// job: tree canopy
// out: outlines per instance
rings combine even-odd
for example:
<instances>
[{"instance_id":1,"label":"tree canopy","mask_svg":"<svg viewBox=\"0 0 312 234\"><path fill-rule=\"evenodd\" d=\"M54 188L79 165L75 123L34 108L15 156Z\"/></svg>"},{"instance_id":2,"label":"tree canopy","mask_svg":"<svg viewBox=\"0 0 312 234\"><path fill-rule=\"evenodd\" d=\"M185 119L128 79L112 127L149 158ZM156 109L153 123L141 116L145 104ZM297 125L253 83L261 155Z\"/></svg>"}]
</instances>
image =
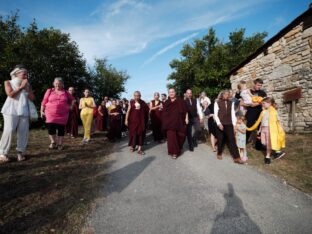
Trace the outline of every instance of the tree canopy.
<instances>
[{"instance_id":1,"label":"tree canopy","mask_svg":"<svg viewBox=\"0 0 312 234\"><path fill-rule=\"evenodd\" d=\"M84 88L88 87L98 101L105 95L112 97L118 97L124 90L124 86L126 81L129 77L125 71L119 71L111 65L108 65L107 59L96 59L94 68L88 68L84 59L76 43L72 41L70 35L52 27L48 28L38 29L35 19L27 28L21 27L18 23L18 12L9 16L5 17L0 16L0 80L1 84L6 80L10 79L9 72L18 64L22 64L28 69L30 82L36 95L36 104L39 104L46 89L52 87L52 83L55 77L62 77L64 81L65 87L72 86L76 88L78 93L81 94ZM0 96L0 104L2 105L6 97L3 85L1 85Z\"/></svg>"},{"instance_id":2,"label":"tree canopy","mask_svg":"<svg viewBox=\"0 0 312 234\"><path fill-rule=\"evenodd\" d=\"M186 44L180 52L181 58L170 61L170 67L174 70L167 79L173 82L167 86L176 88L178 94L182 95L186 89L191 88L196 95L203 91L204 91L211 97L215 97L221 89L230 88L230 82L226 75L229 71L240 63L254 51L264 44L264 40L267 35L267 32L256 33L248 37L245 36L245 29L240 29L230 33L228 42L223 42L217 37L214 29L210 28L207 34L200 39L195 39L192 43Z\"/></svg>"}]
</instances>

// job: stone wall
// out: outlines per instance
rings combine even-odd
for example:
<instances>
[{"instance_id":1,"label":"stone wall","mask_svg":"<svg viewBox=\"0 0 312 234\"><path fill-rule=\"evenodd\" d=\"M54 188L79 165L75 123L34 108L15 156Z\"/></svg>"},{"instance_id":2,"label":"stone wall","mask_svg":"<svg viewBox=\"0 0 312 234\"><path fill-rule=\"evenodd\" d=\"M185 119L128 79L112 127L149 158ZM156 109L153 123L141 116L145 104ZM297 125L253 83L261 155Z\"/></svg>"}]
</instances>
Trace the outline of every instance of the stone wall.
<instances>
[{"instance_id":1,"label":"stone wall","mask_svg":"<svg viewBox=\"0 0 312 234\"><path fill-rule=\"evenodd\" d=\"M247 81L249 87L252 87L252 81L257 78L263 79L264 83L264 89L270 97L274 97L278 105L278 110L284 125L286 131L290 131L291 121L291 104L283 102L283 93L288 90L298 87L302 87L302 98L296 104L296 111L295 130L298 132L312 132L312 61L312 27L303 30L303 22L293 28L270 45L260 54L230 76L232 87L236 91L237 85L241 80Z\"/></svg>"}]
</instances>

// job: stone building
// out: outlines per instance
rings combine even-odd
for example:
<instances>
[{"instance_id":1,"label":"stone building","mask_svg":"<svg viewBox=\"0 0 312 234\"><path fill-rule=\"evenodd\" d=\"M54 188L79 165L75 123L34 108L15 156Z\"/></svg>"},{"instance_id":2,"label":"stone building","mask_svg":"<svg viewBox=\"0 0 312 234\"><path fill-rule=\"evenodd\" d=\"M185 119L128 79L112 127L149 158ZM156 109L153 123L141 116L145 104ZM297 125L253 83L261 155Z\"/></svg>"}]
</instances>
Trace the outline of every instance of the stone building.
<instances>
[{"instance_id":1,"label":"stone building","mask_svg":"<svg viewBox=\"0 0 312 234\"><path fill-rule=\"evenodd\" d=\"M243 80L247 82L250 88L254 79L259 78L263 79L264 83L264 89L270 97L275 98L279 109L279 113L287 132L292 128L292 115L294 118L294 126L293 130L297 132L312 132L312 53L312 3L309 9L295 19L278 33L270 39L261 47L252 54L244 61L232 70L228 75L233 89L236 90L239 82ZM301 98L294 102L286 102L284 98L286 94L297 88L300 92L301 87ZM295 110L294 115L291 114Z\"/></svg>"}]
</instances>

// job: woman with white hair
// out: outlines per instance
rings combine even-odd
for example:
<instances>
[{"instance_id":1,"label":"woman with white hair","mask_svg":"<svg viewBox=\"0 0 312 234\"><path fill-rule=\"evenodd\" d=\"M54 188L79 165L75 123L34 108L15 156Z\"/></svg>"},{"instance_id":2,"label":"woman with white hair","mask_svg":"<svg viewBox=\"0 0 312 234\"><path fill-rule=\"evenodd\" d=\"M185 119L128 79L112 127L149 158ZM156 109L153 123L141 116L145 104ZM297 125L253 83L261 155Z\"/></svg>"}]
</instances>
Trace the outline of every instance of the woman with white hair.
<instances>
[{"instance_id":1,"label":"woman with white hair","mask_svg":"<svg viewBox=\"0 0 312 234\"><path fill-rule=\"evenodd\" d=\"M67 122L69 114L70 109L74 103L74 99L72 95L69 94L67 90L64 89L64 84L62 78L58 77L53 81L54 88L47 90L42 101L41 106L41 117L46 119L46 123L48 130L50 141L49 149L56 149L63 150L63 142L65 131L65 126ZM57 130L57 136L55 135Z\"/></svg>"},{"instance_id":2,"label":"woman with white hair","mask_svg":"<svg viewBox=\"0 0 312 234\"><path fill-rule=\"evenodd\" d=\"M200 103L203 107L204 102L207 102L209 107L210 103L211 105L211 101L207 96L205 92L201 92L199 99L200 101Z\"/></svg>"},{"instance_id":3,"label":"woman with white hair","mask_svg":"<svg viewBox=\"0 0 312 234\"><path fill-rule=\"evenodd\" d=\"M34 95L28 82L28 73L26 69L18 66L10 73L11 79L4 82L7 98L2 108L1 113L3 114L4 122L4 127L2 137L0 143L0 163L4 163L9 161L7 155L10 149L12 141L13 134L17 131L17 160L21 161L25 160L24 153L26 149L28 142L29 129L30 113L29 108L28 99L34 100Z\"/></svg>"}]
</instances>

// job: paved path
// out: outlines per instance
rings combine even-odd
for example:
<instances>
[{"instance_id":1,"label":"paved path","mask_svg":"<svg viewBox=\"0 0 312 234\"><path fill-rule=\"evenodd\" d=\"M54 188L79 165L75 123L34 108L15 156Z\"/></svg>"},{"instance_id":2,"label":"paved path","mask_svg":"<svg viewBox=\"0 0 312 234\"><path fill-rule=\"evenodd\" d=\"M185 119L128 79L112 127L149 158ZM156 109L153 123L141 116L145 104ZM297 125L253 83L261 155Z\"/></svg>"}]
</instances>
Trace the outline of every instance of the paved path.
<instances>
[{"instance_id":1,"label":"paved path","mask_svg":"<svg viewBox=\"0 0 312 234\"><path fill-rule=\"evenodd\" d=\"M281 183L272 177L259 172L248 166L235 165L228 157L221 161L216 160L215 155L207 145L202 144L192 153L187 151L177 160L173 160L167 156L166 145L149 145L144 158L140 158L137 154L129 154L128 144L124 141L117 144L115 152L110 156L111 164L107 177L107 181L103 186L103 192L106 197L105 201L97 204L96 209L91 218L91 224L97 233L138 233L142 234L149 233L161 234L170 233L186 233L190 234L205 233L279 233L283 234L306 233L312 233L312 199L306 195L292 188Z\"/></svg>"}]
</instances>

